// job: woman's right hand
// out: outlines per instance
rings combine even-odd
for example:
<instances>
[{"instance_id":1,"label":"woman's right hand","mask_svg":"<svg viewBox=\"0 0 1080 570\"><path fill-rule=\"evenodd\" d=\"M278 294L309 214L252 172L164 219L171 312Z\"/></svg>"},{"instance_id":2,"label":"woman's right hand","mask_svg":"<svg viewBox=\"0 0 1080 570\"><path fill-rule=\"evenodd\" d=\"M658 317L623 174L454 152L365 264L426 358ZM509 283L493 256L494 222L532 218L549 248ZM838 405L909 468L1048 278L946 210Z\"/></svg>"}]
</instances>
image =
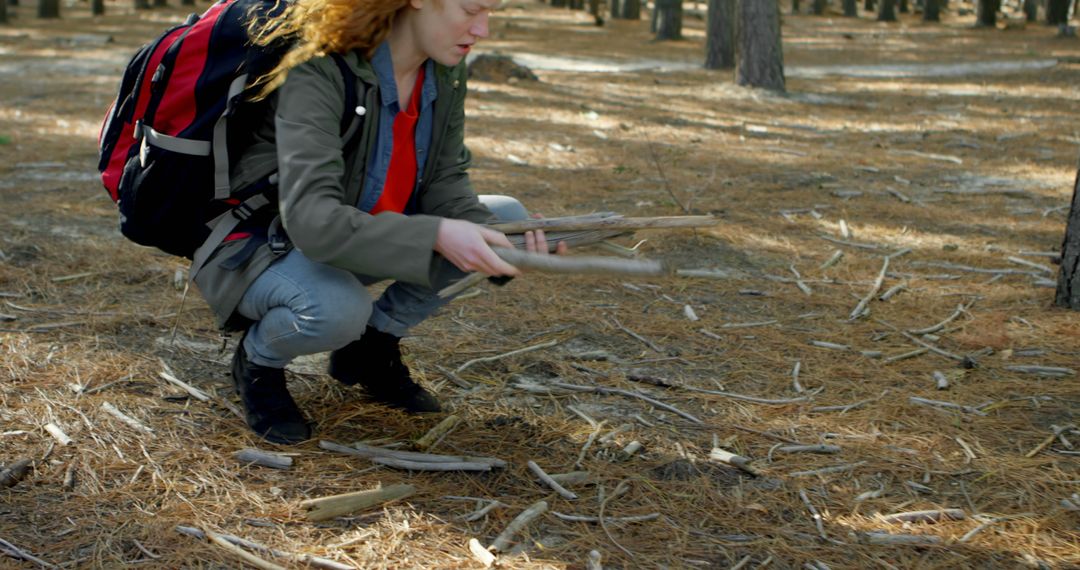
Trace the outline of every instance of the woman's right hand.
<instances>
[{"instance_id":1,"label":"woman's right hand","mask_svg":"<svg viewBox=\"0 0 1080 570\"><path fill-rule=\"evenodd\" d=\"M434 251L440 254L461 270L467 272L477 271L489 276L519 276L521 271L498 257L490 246L513 248L506 236L500 232L463 220L445 218L440 222L434 247Z\"/></svg>"}]
</instances>

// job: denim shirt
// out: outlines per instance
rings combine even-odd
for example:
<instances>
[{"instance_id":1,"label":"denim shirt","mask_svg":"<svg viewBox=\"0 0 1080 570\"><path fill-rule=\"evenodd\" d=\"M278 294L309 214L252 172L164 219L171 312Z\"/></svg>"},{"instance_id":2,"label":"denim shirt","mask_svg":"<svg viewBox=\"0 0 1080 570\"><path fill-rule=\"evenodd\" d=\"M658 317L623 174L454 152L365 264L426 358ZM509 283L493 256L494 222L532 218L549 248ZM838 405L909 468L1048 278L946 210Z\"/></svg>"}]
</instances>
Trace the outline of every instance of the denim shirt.
<instances>
[{"instance_id":1,"label":"denim shirt","mask_svg":"<svg viewBox=\"0 0 1080 570\"><path fill-rule=\"evenodd\" d=\"M390 165L393 146L393 124L398 112L402 110L393 69L389 44L384 41L376 50L370 62L377 76L381 101L377 133L363 187L357 208L369 212L378 201L383 191ZM429 59L425 63L418 121L415 128L416 159L418 180L414 183L414 194L425 165L431 143L433 127L433 103L437 96L437 91L434 62Z\"/></svg>"}]
</instances>

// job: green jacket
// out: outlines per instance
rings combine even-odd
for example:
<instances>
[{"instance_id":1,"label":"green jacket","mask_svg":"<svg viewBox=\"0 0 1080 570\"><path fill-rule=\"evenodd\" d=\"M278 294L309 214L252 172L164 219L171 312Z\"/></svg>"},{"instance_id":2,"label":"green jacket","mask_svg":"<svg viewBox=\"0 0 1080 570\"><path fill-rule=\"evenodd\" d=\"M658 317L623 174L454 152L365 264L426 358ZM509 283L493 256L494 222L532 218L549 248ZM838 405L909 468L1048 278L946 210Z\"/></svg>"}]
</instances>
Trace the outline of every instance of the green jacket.
<instances>
[{"instance_id":1,"label":"green jacket","mask_svg":"<svg viewBox=\"0 0 1080 570\"><path fill-rule=\"evenodd\" d=\"M373 216L356 208L379 122L380 97L377 77L369 63L353 51L344 58L358 78L358 93L366 94L363 104L367 111L355 150L344 157L340 123L345 103L344 78L330 57L316 58L291 70L285 83L271 96L270 111L251 145L233 168L232 181L234 191L277 171L280 220L292 243L310 259L377 280L392 279L429 286L440 264L448 263L433 251L440 218L459 218L483 224L492 214L478 201L466 171L472 158L464 143L466 72L464 62L452 68L436 65L437 90L430 155L421 174L416 202L418 213L409 216L388 212ZM247 287L276 257L267 245L260 246L246 263L235 269L226 269L220 264L244 247L246 239L223 243L193 280L216 315L219 326L227 327Z\"/></svg>"}]
</instances>

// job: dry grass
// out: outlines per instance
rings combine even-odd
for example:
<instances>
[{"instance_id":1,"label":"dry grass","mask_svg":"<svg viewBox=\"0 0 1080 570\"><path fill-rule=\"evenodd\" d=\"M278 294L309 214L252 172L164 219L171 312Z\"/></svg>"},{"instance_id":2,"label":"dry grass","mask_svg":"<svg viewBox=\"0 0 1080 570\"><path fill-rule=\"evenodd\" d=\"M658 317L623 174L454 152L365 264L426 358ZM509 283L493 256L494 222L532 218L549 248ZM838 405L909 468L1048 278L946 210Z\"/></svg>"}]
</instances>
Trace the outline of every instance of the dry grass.
<instances>
[{"instance_id":1,"label":"dry grass","mask_svg":"<svg viewBox=\"0 0 1080 570\"><path fill-rule=\"evenodd\" d=\"M96 125L126 54L179 12L111 15L96 21L72 13L62 22L38 22L24 5L14 26L0 28L0 314L0 407L0 464L37 460L26 479L0 493L0 538L60 567L232 568L241 563L222 548L177 533L177 524L232 534L286 551L316 555L364 568L474 568L468 538L487 544L526 506L546 498L555 512L594 516L622 481L630 491L605 503L604 516L662 515L653 521L601 526L544 516L522 533L517 551L499 558L506 568L580 568L594 548L610 568L730 567L750 556L750 567L798 568L815 560L834 568L1077 567L1078 516L1061 505L1080 485L1076 456L1057 439L1029 458L1056 426L1077 422L1080 396L1075 375L1055 379L1008 370L1013 364L1079 368L1077 314L1051 307L1052 292L1029 275L991 276L928 263L1036 271L1005 259L1022 252L1057 249L1076 165L1078 65L1063 62L1047 70L953 77L789 79L788 97L736 89L727 75L698 71L611 74L540 71L540 83L475 83L469 106L477 186L487 192L510 192L550 216L607 209L630 215L681 214L676 202L724 219L714 231L645 233L644 253L689 267L733 270L733 278L633 280L530 276L455 303L406 342L413 369L464 421L434 451L500 457L510 466L490 473L409 474L323 451L315 441L283 450L296 460L288 472L238 465L233 452L260 444L227 408L229 356L199 300L173 287L180 261L126 243L114 231L114 208L92 178ZM1009 60L1080 56L1080 45L1037 25L1021 31L972 30L970 16L932 25L797 16L784 19L788 69L819 65ZM701 22L688 20L687 41L650 44L644 23L617 22L597 30L582 16L521 2L496 17L489 46L508 52L697 62L701 53ZM374 405L322 375L317 359L297 366L290 385L323 440L410 444L442 419L409 417ZM324 523L305 521L301 500L405 482L420 490L405 501ZM581 461L594 483L572 488L581 498L568 502L537 483L525 465L531 458L550 473L571 471L594 429L570 405L604 424L599 433L631 424L608 444L594 443ZM704 427L629 398L612 395L530 394L511 387L522 380L541 383L557 380L645 392L704 420ZM934 341L950 353L978 355L973 369L932 353L889 363L859 351L895 356L918 347L888 326L914 330L940 322L962 302L971 306ZM872 287L885 254L905 248L913 252L893 260L883 288L906 282L907 289L853 322L846 317ZM475 388L459 390L437 369L555 339L556 347L470 367L461 374ZM796 361L812 401L772 406L690 391L691 387L776 399L796 397L790 373ZM968 518L938 523L888 524L878 515L935 508L963 508ZM707 461L714 443L754 460L759 478ZM871 546L862 532L934 536L936 546ZM186 398L158 376L162 359L183 380L213 395L210 403ZM839 445L836 455L787 454L772 449L784 440ZM459 520L478 506L446 496L495 498L508 505L473 523ZM910 395L981 407L982 415L911 404ZM115 35L108 46L69 45L59 39L90 31ZM107 401L154 431L138 431L101 409ZM871 250L837 245L841 219ZM613 319L661 347L659 354L616 327ZM43 427L51 422L74 440L61 447ZM843 472L799 477L791 473L849 464ZM799 491L823 516L823 541ZM813 292L806 296L791 282L793 265ZM635 439L644 451L627 460L618 451ZM949 391L934 390L934 370L950 378ZM632 381L634 375L666 379L668 388ZM849 345L848 352L817 348L811 340ZM846 254L836 266L818 269L838 248ZM775 320L774 324L741 329L724 325ZM34 567L2 556L0 567ZM964 164L910 153L953 155ZM965 541L960 540L989 519L996 521ZM813 411L862 402L847 411ZM887 188L913 199L902 204ZM69 470L77 484L62 488ZM686 319L685 304L702 320Z\"/></svg>"}]
</instances>

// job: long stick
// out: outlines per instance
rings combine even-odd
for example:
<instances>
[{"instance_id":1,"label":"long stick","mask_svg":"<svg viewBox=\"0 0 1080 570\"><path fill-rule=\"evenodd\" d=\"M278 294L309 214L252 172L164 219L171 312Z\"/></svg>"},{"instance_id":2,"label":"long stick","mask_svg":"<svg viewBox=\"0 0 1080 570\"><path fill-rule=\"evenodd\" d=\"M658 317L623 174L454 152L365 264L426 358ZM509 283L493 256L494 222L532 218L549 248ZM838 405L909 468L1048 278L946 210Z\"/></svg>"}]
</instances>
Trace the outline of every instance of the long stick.
<instances>
[{"instance_id":1,"label":"long stick","mask_svg":"<svg viewBox=\"0 0 1080 570\"><path fill-rule=\"evenodd\" d=\"M557 256L536 254L513 249L496 247L492 250L502 259L508 263L522 269L552 273L642 275L662 275L667 272L662 262L653 260L639 260L600 256Z\"/></svg>"},{"instance_id":2,"label":"long stick","mask_svg":"<svg viewBox=\"0 0 1080 570\"><path fill-rule=\"evenodd\" d=\"M497 538L493 542L488 548L489 551L499 552L506 550L509 546L514 536L528 525L533 520L548 510L548 502L541 500L533 504L515 518Z\"/></svg>"},{"instance_id":3,"label":"long stick","mask_svg":"<svg viewBox=\"0 0 1080 570\"><path fill-rule=\"evenodd\" d=\"M665 403L636 392L614 388L607 388L596 386L585 386L569 384L558 382L551 382L550 385L557 387L575 391L590 392L606 394L620 395L643 400L656 407L661 408L676 414L697 424L704 424L701 420L690 414L682 411L675 407Z\"/></svg>"},{"instance_id":4,"label":"long stick","mask_svg":"<svg viewBox=\"0 0 1080 570\"><path fill-rule=\"evenodd\" d=\"M859 318L867 308L869 303L878 292L883 284L889 265L891 257L887 255L884 259L882 267L868 295L862 298L849 316L848 320L853 321Z\"/></svg>"},{"instance_id":5,"label":"long stick","mask_svg":"<svg viewBox=\"0 0 1080 570\"><path fill-rule=\"evenodd\" d=\"M578 217L537 219L492 224L487 227L507 234L522 233L536 229L565 231L572 230L592 230L609 229L630 230L676 228L698 228L715 226L718 222L714 216L681 216L628 218L616 216L601 218Z\"/></svg>"}]
</instances>

